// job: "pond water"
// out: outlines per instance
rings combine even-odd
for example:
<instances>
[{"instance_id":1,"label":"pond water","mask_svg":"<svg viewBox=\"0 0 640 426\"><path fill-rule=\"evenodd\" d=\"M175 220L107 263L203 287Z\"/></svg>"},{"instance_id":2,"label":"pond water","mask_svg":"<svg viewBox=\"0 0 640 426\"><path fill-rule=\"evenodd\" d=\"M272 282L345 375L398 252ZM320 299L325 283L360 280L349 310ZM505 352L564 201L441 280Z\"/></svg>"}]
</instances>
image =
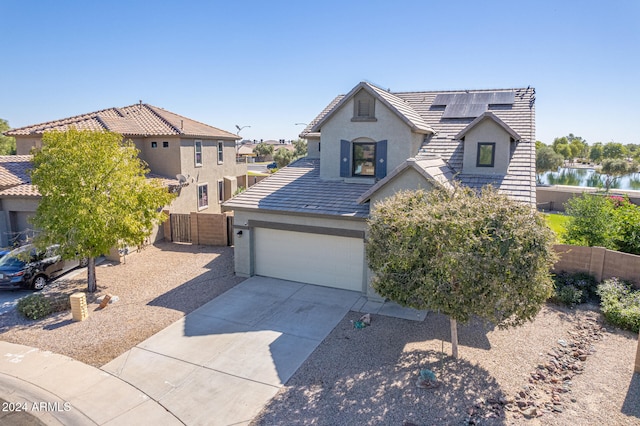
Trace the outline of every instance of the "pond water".
<instances>
[{"instance_id":1,"label":"pond water","mask_svg":"<svg viewBox=\"0 0 640 426\"><path fill-rule=\"evenodd\" d=\"M588 187L604 187L605 176L599 174L592 168L567 168L561 167L557 171L546 172L540 175L540 182L544 184L555 185L566 185ZM640 173L635 173L618 177L610 187L617 189L640 190Z\"/></svg>"}]
</instances>

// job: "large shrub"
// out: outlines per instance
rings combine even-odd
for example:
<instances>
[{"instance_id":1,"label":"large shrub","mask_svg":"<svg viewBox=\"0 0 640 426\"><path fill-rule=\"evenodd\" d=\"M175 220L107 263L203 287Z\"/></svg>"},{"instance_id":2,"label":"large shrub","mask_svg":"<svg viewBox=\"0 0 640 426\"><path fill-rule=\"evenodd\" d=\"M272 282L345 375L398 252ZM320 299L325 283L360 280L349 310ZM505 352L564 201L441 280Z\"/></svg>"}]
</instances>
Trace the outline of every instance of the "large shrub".
<instances>
[{"instance_id":1,"label":"large shrub","mask_svg":"<svg viewBox=\"0 0 640 426\"><path fill-rule=\"evenodd\" d=\"M564 240L569 244L588 246L600 246L612 249L617 249L615 241L617 241L614 207L614 204L610 198L602 195L584 193L579 197L573 197L566 204L566 213L571 217L565 225L566 231L564 235Z\"/></svg>"},{"instance_id":2,"label":"large shrub","mask_svg":"<svg viewBox=\"0 0 640 426\"><path fill-rule=\"evenodd\" d=\"M601 299L601 310L607 321L619 327L637 332L640 330L640 290L636 290L632 288L631 284L616 278L612 278L601 283L598 287L598 293Z\"/></svg>"},{"instance_id":3,"label":"large shrub","mask_svg":"<svg viewBox=\"0 0 640 426\"><path fill-rule=\"evenodd\" d=\"M614 211L615 221L617 229L614 243L618 250L628 253L640 255L640 208L629 201L628 197L611 197L615 206Z\"/></svg>"}]
</instances>

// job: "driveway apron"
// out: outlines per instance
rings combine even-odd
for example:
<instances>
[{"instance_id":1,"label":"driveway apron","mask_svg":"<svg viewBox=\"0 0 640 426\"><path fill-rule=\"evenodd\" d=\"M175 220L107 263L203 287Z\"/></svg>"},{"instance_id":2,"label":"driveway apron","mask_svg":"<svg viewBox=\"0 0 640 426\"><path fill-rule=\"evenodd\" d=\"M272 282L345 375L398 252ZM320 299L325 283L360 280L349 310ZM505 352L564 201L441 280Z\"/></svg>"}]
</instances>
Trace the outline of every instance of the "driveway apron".
<instances>
[{"instance_id":1,"label":"driveway apron","mask_svg":"<svg viewBox=\"0 0 640 426\"><path fill-rule=\"evenodd\" d=\"M251 277L102 367L106 371L136 387L158 402L184 423L190 425L225 425L248 424L287 381L351 308L362 302L361 294L354 292L262 277Z\"/></svg>"}]
</instances>

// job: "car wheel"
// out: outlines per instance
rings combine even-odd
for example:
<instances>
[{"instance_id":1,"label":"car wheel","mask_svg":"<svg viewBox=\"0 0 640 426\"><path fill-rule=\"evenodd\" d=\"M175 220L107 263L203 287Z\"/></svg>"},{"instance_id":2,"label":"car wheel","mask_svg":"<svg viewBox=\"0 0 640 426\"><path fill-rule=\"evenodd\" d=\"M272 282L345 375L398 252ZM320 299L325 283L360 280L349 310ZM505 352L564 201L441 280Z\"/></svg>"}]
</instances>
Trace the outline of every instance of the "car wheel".
<instances>
[{"instance_id":1,"label":"car wheel","mask_svg":"<svg viewBox=\"0 0 640 426\"><path fill-rule=\"evenodd\" d=\"M89 260L88 258L84 257L85 258L81 258L79 264L80 267L84 267L88 266Z\"/></svg>"},{"instance_id":2,"label":"car wheel","mask_svg":"<svg viewBox=\"0 0 640 426\"><path fill-rule=\"evenodd\" d=\"M47 278L43 275L38 275L33 279L31 287L33 291L39 291L43 289L46 286L47 282Z\"/></svg>"}]
</instances>

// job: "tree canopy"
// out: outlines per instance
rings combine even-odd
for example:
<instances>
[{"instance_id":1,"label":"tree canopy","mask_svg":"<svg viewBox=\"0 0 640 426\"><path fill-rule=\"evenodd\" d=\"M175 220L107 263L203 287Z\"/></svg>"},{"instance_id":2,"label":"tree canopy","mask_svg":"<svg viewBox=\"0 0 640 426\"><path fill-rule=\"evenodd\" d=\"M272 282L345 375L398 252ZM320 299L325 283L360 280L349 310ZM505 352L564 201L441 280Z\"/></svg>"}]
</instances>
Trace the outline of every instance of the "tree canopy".
<instances>
[{"instance_id":1,"label":"tree canopy","mask_svg":"<svg viewBox=\"0 0 640 426\"><path fill-rule=\"evenodd\" d=\"M538 181L540 181L540 174L541 174L547 171L555 171L564 164L564 160L563 156L557 153L550 147L543 146L540 148L536 149L536 172L538 176Z\"/></svg>"},{"instance_id":2,"label":"tree canopy","mask_svg":"<svg viewBox=\"0 0 640 426\"><path fill-rule=\"evenodd\" d=\"M287 166L293 159L294 153L283 147L282 147L275 151L273 156L274 160L277 164L278 168L282 168Z\"/></svg>"},{"instance_id":3,"label":"tree canopy","mask_svg":"<svg viewBox=\"0 0 640 426\"><path fill-rule=\"evenodd\" d=\"M268 156L273 154L274 152L274 146L263 142L261 142L255 146L253 150L254 153L263 160Z\"/></svg>"},{"instance_id":4,"label":"tree canopy","mask_svg":"<svg viewBox=\"0 0 640 426\"><path fill-rule=\"evenodd\" d=\"M89 259L88 286L89 293L96 291L95 268L95 257L105 254L113 247L128 245L140 245L150 234L154 225L166 218L160 208L170 203L174 197L159 182L145 179L145 174L148 170L138 156L138 151L130 140L125 142L120 134L97 131L80 131L73 129L64 132L46 132L42 137L43 147L34 154L31 177L42 197L32 222L39 232L35 241L39 246L60 243L63 258L85 257Z\"/></svg>"},{"instance_id":5,"label":"tree canopy","mask_svg":"<svg viewBox=\"0 0 640 426\"><path fill-rule=\"evenodd\" d=\"M293 142L293 144L295 147L294 157L303 157L307 155L308 150L306 141L302 139L299 139Z\"/></svg>"},{"instance_id":6,"label":"tree canopy","mask_svg":"<svg viewBox=\"0 0 640 426\"><path fill-rule=\"evenodd\" d=\"M0 119L0 155L16 155L16 143L15 138L3 135L2 133L10 129L10 127L7 121L3 119Z\"/></svg>"},{"instance_id":7,"label":"tree canopy","mask_svg":"<svg viewBox=\"0 0 640 426\"><path fill-rule=\"evenodd\" d=\"M623 159L614 159L608 158L602 161L600 172L605 175L605 191L608 192L611 186L618 178L627 174L636 173L638 170L638 164L634 162L630 162Z\"/></svg>"},{"instance_id":8,"label":"tree canopy","mask_svg":"<svg viewBox=\"0 0 640 426\"><path fill-rule=\"evenodd\" d=\"M382 296L412 308L438 310L451 318L453 356L457 356L456 322L466 323L475 315L500 327L514 326L533 319L552 292L553 284L549 272L555 258L553 248L554 234L547 226L542 216L529 206L509 199L488 185L479 193L456 184L453 191L440 188L429 191L401 192L374 205L369 222L369 235L366 247L368 263L375 275L372 286Z\"/></svg>"}]
</instances>

